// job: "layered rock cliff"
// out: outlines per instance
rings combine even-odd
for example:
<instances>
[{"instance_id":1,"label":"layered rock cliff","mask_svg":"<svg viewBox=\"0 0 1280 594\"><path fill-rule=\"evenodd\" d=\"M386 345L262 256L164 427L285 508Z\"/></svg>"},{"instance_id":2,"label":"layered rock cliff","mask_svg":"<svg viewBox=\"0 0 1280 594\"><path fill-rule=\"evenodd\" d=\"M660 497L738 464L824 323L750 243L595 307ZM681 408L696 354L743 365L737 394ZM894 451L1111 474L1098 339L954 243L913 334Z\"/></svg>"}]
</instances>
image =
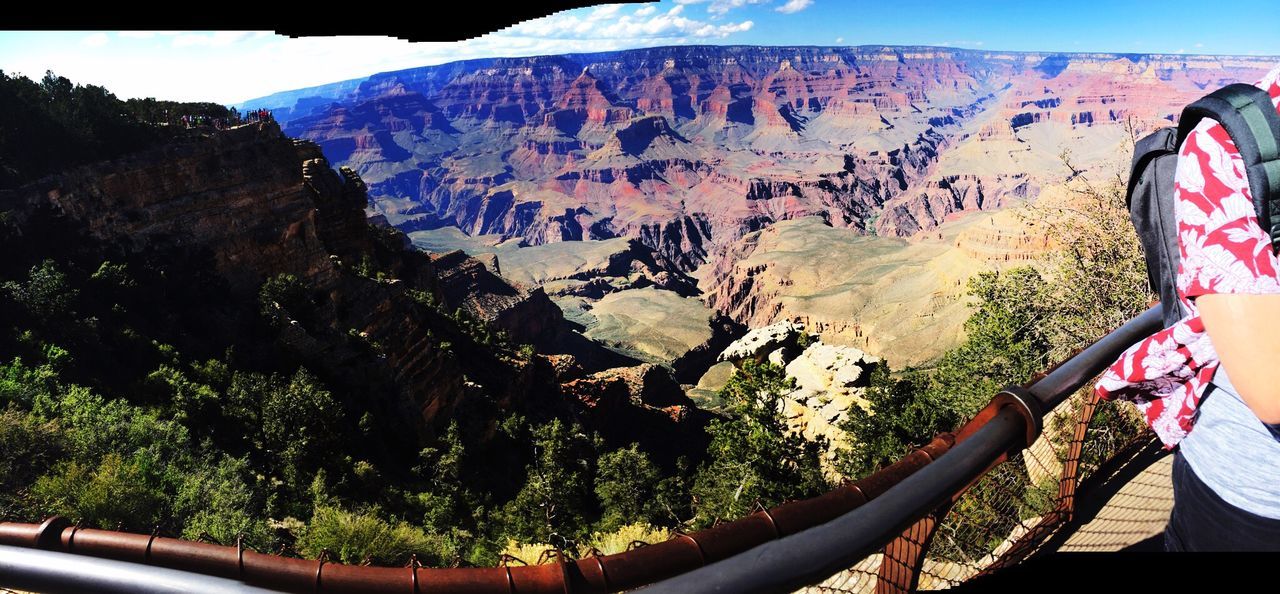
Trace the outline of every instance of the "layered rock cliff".
<instances>
[{"instance_id":1,"label":"layered rock cliff","mask_svg":"<svg viewBox=\"0 0 1280 594\"><path fill-rule=\"evenodd\" d=\"M700 277L707 304L741 324L760 325L786 316L899 361L935 353L955 339L959 323L937 321L939 315L963 317L963 278L976 270L1024 260L1043 248L1043 240L972 229L961 235L944 228L971 215L1036 200L1042 189L1076 176L1110 176L1135 135L1173 122L1183 105L1222 83L1253 79L1273 65L1272 59L1177 55L1009 53L921 47L753 47L679 46L584 54L479 60L374 75L355 86L335 86L277 112L291 134L314 139L340 163L351 165L369 184L373 210L408 232L448 228L536 246L583 240L634 239L674 279L685 273ZM942 281L907 281L916 293L904 294L878 279L868 283L899 296L896 302L862 293L863 283L820 262L809 265L772 261L757 249L754 234L783 222L811 218L853 236L908 239L911 256L880 261L875 250L892 244L850 246L838 256L856 262L881 261L876 278L907 278L924 268L941 270ZM591 281L581 287L547 289L570 317L589 327L591 302L618 288ZM902 326L907 302L921 305L916 319ZM611 324L601 339L608 342L627 324ZM927 344L913 337L929 331L939 340Z\"/></svg>"},{"instance_id":2,"label":"layered rock cliff","mask_svg":"<svg viewBox=\"0 0 1280 594\"><path fill-rule=\"evenodd\" d=\"M457 308L525 340L567 332L563 316L541 291L521 290L486 272L483 264L459 254L435 259L405 247L408 241L397 231L372 225L366 220L367 186L353 170L334 171L316 143L290 139L272 123L235 128L64 172L0 195L6 226L18 233L40 233L39 241L79 245L80 249L120 258L150 258L174 263L173 273L205 275L213 285L225 287L226 305L199 315L210 318L210 334L179 334L179 347L216 351L218 344L242 344L244 348L273 348L306 365L343 393L364 395L360 406L392 420L388 424L425 438L469 401L562 415L586 405L558 386L563 379L546 360L495 342L452 312ZM266 280L289 275L305 290L305 316L269 303L287 320L273 335L243 338L244 324L258 316L260 290ZM673 421L653 430L682 432Z\"/></svg>"},{"instance_id":3,"label":"layered rock cliff","mask_svg":"<svg viewBox=\"0 0 1280 594\"><path fill-rule=\"evenodd\" d=\"M376 207L405 230L451 225L471 233L521 237L531 244L619 236L635 238L689 271L741 236L779 220L816 215L835 225L890 236L907 236L936 227L954 212L1001 208L1013 197L1033 197L1041 184L1060 181L1062 167L1047 166L1074 137L1118 141L1116 134L1089 130L1125 126L1141 131L1163 123L1208 86L1255 75L1270 65L1266 59L1147 55L1008 53L913 47L691 47L654 48L602 53L480 60L374 75L356 87L332 86L330 102L299 118L301 101L280 112L292 134L317 140L336 163L353 165L370 184ZM985 155L941 164L948 151Z\"/></svg>"}]
</instances>

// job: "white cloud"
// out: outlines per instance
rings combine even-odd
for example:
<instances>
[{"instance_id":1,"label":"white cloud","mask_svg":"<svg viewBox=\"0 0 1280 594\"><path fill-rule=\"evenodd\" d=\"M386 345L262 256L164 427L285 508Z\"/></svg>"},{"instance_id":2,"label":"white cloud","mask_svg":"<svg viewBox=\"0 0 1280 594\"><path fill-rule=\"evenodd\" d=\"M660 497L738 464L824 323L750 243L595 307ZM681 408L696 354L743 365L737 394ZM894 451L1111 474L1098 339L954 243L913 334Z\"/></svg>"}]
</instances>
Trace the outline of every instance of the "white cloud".
<instances>
[{"instance_id":1,"label":"white cloud","mask_svg":"<svg viewBox=\"0 0 1280 594\"><path fill-rule=\"evenodd\" d=\"M748 5L761 4L771 0L675 0L680 5L708 3L707 13L717 16L722 16L735 9Z\"/></svg>"},{"instance_id":2,"label":"white cloud","mask_svg":"<svg viewBox=\"0 0 1280 594\"><path fill-rule=\"evenodd\" d=\"M945 41L941 41L931 43L928 45L950 47L982 47L985 42L981 40L947 40Z\"/></svg>"},{"instance_id":3,"label":"white cloud","mask_svg":"<svg viewBox=\"0 0 1280 594\"><path fill-rule=\"evenodd\" d=\"M598 7L593 10L591 17L599 19L603 18L607 18L616 14L617 14L623 5L619 4L612 4Z\"/></svg>"},{"instance_id":4,"label":"white cloud","mask_svg":"<svg viewBox=\"0 0 1280 594\"><path fill-rule=\"evenodd\" d=\"M149 39L154 37L155 33L151 31L121 31L116 34L121 38L142 39Z\"/></svg>"},{"instance_id":5,"label":"white cloud","mask_svg":"<svg viewBox=\"0 0 1280 594\"><path fill-rule=\"evenodd\" d=\"M838 37L835 39L835 43L840 44L841 44L844 42L844 38L842 37Z\"/></svg>"},{"instance_id":6,"label":"white cloud","mask_svg":"<svg viewBox=\"0 0 1280 594\"><path fill-rule=\"evenodd\" d=\"M255 34L255 32L243 31L219 31L208 33L185 33L173 36L172 44L174 48L199 46L214 47L225 47L243 40Z\"/></svg>"},{"instance_id":7,"label":"white cloud","mask_svg":"<svg viewBox=\"0 0 1280 594\"><path fill-rule=\"evenodd\" d=\"M634 12L633 15L639 17L649 16L655 13L657 9L653 4L646 6L639 9Z\"/></svg>"},{"instance_id":8,"label":"white cloud","mask_svg":"<svg viewBox=\"0 0 1280 594\"><path fill-rule=\"evenodd\" d=\"M701 21L680 16L679 6L664 14L656 14L656 9L641 16L640 11L630 14L619 14L616 8L621 5L609 5L583 15L573 13L551 16L517 25L471 42L483 40L508 41L521 38L546 38L559 41L571 39L609 41L609 50L621 44L643 44L647 42L687 36L702 38L723 38L734 33L748 31L753 25L752 21L718 24Z\"/></svg>"},{"instance_id":9,"label":"white cloud","mask_svg":"<svg viewBox=\"0 0 1280 594\"><path fill-rule=\"evenodd\" d=\"M96 32L85 37L81 40L81 44L90 47L101 47L105 45L109 42L109 38L107 34L102 32Z\"/></svg>"},{"instance_id":10,"label":"white cloud","mask_svg":"<svg viewBox=\"0 0 1280 594\"><path fill-rule=\"evenodd\" d=\"M1182 54L1186 52L1185 48L1180 48L1175 51L1176 54Z\"/></svg>"},{"instance_id":11,"label":"white cloud","mask_svg":"<svg viewBox=\"0 0 1280 594\"><path fill-rule=\"evenodd\" d=\"M788 0L784 5L780 6L775 9L778 12L786 14L792 14L804 10L813 4L813 0Z\"/></svg>"},{"instance_id":12,"label":"white cloud","mask_svg":"<svg viewBox=\"0 0 1280 594\"><path fill-rule=\"evenodd\" d=\"M1201 48L1203 47L1203 43L1196 42L1194 45L1195 48Z\"/></svg>"}]
</instances>

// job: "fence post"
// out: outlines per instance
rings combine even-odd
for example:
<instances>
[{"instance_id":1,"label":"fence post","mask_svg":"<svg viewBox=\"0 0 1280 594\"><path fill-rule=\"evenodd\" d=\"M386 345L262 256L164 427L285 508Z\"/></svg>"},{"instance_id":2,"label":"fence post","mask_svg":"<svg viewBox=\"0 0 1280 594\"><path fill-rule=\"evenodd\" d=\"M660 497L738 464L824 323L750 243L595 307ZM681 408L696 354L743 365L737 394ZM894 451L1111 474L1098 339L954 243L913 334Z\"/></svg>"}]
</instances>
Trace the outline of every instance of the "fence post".
<instances>
[{"instance_id":1,"label":"fence post","mask_svg":"<svg viewBox=\"0 0 1280 594\"><path fill-rule=\"evenodd\" d=\"M883 556L876 583L876 594L905 594L916 591L921 570L931 542L941 522L949 511L955 500L951 499L934 511L914 523L900 535L884 547Z\"/></svg>"}]
</instances>

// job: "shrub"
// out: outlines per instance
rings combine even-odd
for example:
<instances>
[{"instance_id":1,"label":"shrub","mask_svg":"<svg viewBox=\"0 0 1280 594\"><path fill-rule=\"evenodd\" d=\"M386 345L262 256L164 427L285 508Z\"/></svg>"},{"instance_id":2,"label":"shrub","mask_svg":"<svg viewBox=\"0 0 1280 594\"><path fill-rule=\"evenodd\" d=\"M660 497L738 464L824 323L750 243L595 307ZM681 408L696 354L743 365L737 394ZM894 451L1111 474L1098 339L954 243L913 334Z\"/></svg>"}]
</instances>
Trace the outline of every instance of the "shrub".
<instances>
[{"instance_id":1,"label":"shrub","mask_svg":"<svg viewBox=\"0 0 1280 594\"><path fill-rule=\"evenodd\" d=\"M173 502L174 514L183 523L182 537L194 540L206 534L223 543L235 542L237 535L244 534L245 542L264 550L271 542L271 535L263 515L263 496L255 488L255 480L246 460L233 458L224 454L221 458L209 458L201 462L196 468L184 473Z\"/></svg>"},{"instance_id":2,"label":"shrub","mask_svg":"<svg viewBox=\"0 0 1280 594\"><path fill-rule=\"evenodd\" d=\"M584 550L594 549L604 556L623 552L629 549L633 543L656 544L670 539L674 535L671 530L642 523L633 523L622 526L611 532L594 532L583 543Z\"/></svg>"},{"instance_id":3,"label":"shrub","mask_svg":"<svg viewBox=\"0 0 1280 594\"><path fill-rule=\"evenodd\" d=\"M359 564L368 560L378 565L403 565L413 553L425 564L438 565L451 561L456 554L456 549L447 538L427 533L421 529L395 519L385 520L379 516L376 509L364 512L348 511L329 504L317 507L303 535L296 545L304 555L315 558L326 548L334 560L349 564Z\"/></svg>"},{"instance_id":4,"label":"shrub","mask_svg":"<svg viewBox=\"0 0 1280 594\"><path fill-rule=\"evenodd\" d=\"M164 515L166 496L160 487L154 462L143 457L127 459L115 452L105 455L98 465L90 465L75 461L59 463L50 473L38 478L32 490L33 495L41 504L43 509L82 521L89 525L113 529L119 524L134 530L145 530L156 524Z\"/></svg>"}]
</instances>

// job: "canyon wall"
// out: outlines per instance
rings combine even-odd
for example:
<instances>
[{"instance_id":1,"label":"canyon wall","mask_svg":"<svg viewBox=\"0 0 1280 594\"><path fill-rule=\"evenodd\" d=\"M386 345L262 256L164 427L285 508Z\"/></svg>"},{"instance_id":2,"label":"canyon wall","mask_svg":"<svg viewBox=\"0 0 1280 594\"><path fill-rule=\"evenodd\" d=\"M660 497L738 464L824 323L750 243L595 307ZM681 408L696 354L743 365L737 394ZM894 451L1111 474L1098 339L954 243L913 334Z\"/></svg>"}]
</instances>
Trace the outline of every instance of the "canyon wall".
<instances>
[{"instance_id":1,"label":"canyon wall","mask_svg":"<svg viewBox=\"0 0 1280 594\"><path fill-rule=\"evenodd\" d=\"M996 212L1036 200L1044 188L1083 176L1102 180L1126 165L1133 137L1175 122L1183 105L1223 84L1254 80L1275 64L1273 58L1174 55L1013 53L922 47L800 47L680 46L585 54L476 60L379 74L361 80L265 99L291 134L313 140L333 162L351 167L369 184L372 211L407 232L433 233L444 227L532 246L627 237L672 277L696 275L708 306L742 324L758 325L787 317L898 362L916 361L955 342L966 311L961 301L968 274L1026 260L1045 247L1048 238L1027 236L1015 219L948 230L976 212ZM789 255L767 256L784 245L767 242L773 225L804 219L799 228L848 248L819 261L797 262ZM591 325L590 309L607 291L595 285L577 301L555 298L570 317ZM865 269L890 239L906 240L900 255ZM872 237L872 244L850 244L844 238Z\"/></svg>"}]
</instances>

